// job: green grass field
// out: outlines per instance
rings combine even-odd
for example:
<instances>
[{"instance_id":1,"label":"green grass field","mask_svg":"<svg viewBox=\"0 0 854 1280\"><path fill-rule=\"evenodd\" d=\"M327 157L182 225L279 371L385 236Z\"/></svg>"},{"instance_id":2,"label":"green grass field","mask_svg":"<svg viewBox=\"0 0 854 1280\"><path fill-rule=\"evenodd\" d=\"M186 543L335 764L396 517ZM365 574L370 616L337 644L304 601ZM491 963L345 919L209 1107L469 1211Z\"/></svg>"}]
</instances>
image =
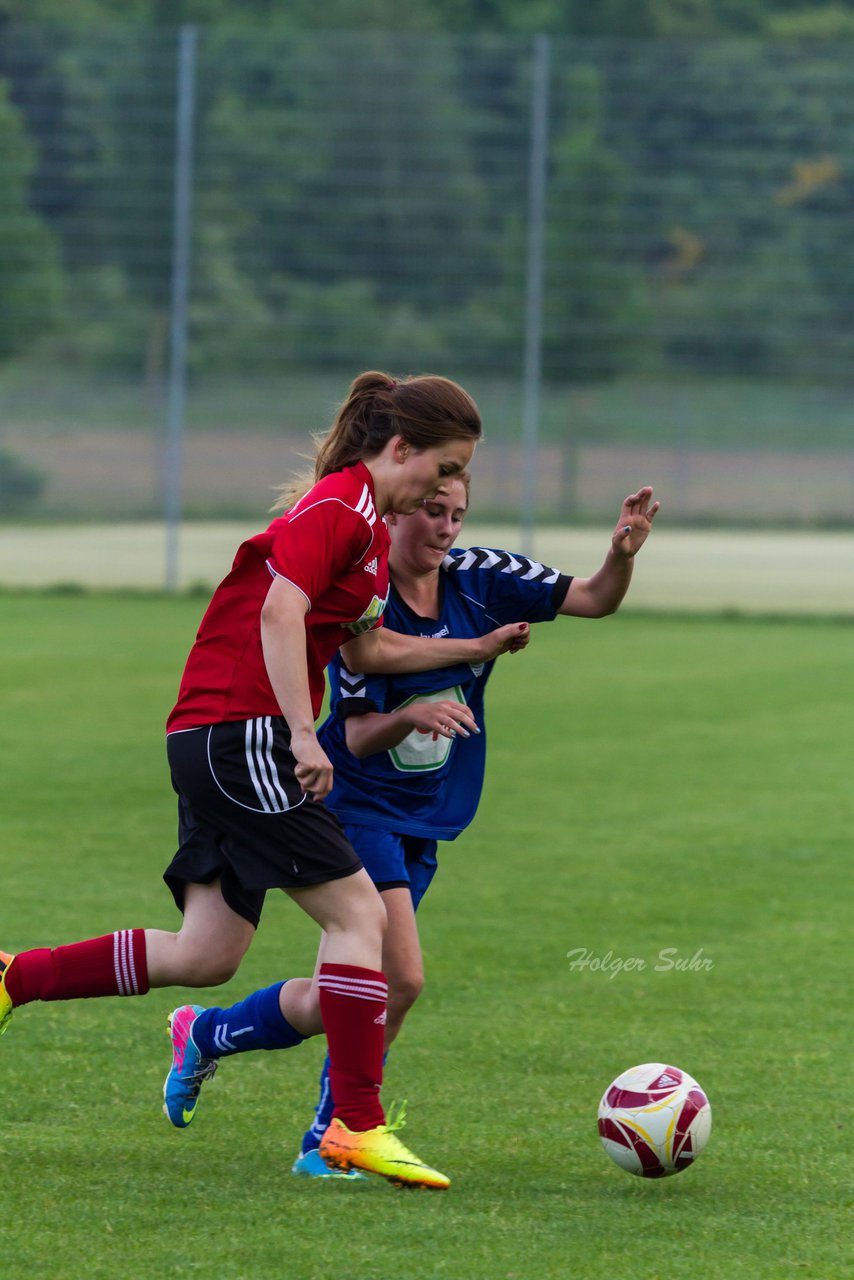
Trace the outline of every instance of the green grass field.
<instances>
[{"instance_id":1,"label":"green grass field","mask_svg":"<svg viewBox=\"0 0 854 1280\"><path fill-rule=\"evenodd\" d=\"M454 1178L447 1195L403 1194L382 1183L307 1185L288 1174L313 1098L323 1044L226 1061L188 1132L171 1131L160 1112L160 1091L169 1056L164 1015L191 993L155 992L144 999L26 1006L2 1041L0 1276L14 1280L184 1276L465 1280L810 1276L830 1280L848 1273L850 1153L846 899L850 899L852 626L841 623L699 619L626 613L610 620L539 627L529 652L500 662L491 690L490 764L482 810L471 831L443 851L441 872L421 914L429 987L388 1062L386 1098L408 1098L410 1145ZM174 927L177 918L159 874L173 851L174 815L161 731L203 603L200 598L8 594L0 598L2 812L0 946L14 951L141 925ZM595 1125L599 1094L619 1070L650 1059L672 1062L698 1077L714 1106L712 1141L697 1165L674 1179L648 1183L620 1172L602 1153ZM227 1002L277 977L310 972L316 931L282 895L274 895L240 975L205 1002ZM631 974L572 970L566 954L576 948L645 965ZM698 954L712 965L659 971L661 950L687 963Z\"/></svg>"}]
</instances>

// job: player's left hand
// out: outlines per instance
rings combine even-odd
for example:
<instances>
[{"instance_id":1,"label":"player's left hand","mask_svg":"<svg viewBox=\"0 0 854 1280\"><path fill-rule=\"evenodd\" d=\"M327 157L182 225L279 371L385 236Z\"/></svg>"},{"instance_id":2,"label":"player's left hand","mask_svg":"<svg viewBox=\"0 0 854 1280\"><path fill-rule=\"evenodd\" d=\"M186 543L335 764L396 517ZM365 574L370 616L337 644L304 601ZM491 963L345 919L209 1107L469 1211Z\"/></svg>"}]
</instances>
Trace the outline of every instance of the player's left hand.
<instances>
[{"instance_id":1,"label":"player's left hand","mask_svg":"<svg viewBox=\"0 0 854 1280\"><path fill-rule=\"evenodd\" d=\"M624 499L616 528L612 536L612 548L619 554L629 558L635 556L645 542L651 530L652 524L661 504L657 501L651 503L653 492L652 486L645 486Z\"/></svg>"}]
</instances>

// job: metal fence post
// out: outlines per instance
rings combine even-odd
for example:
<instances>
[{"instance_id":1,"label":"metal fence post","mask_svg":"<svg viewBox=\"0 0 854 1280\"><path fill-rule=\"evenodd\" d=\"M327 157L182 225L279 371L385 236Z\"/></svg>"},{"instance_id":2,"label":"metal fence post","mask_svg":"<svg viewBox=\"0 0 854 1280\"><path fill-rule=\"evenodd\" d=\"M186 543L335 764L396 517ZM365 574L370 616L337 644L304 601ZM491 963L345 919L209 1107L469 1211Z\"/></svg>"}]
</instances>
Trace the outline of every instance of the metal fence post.
<instances>
[{"instance_id":1,"label":"metal fence post","mask_svg":"<svg viewBox=\"0 0 854 1280\"><path fill-rule=\"evenodd\" d=\"M539 426L542 372L543 306L549 110L550 42L547 35L536 35L533 42L527 245L524 363L522 417L523 466L522 471L521 548L525 554L533 554L536 516L539 454Z\"/></svg>"},{"instance_id":2,"label":"metal fence post","mask_svg":"<svg viewBox=\"0 0 854 1280\"><path fill-rule=\"evenodd\" d=\"M194 121L197 33L196 27L185 25L179 29L177 76L173 232L166 446L164 456L164 481L166 536L165 586L168 591L176 591L179 579L179 549L182 512L184 438L187 382L187 344L194 136Z\"/></svg>"}]
</instances>

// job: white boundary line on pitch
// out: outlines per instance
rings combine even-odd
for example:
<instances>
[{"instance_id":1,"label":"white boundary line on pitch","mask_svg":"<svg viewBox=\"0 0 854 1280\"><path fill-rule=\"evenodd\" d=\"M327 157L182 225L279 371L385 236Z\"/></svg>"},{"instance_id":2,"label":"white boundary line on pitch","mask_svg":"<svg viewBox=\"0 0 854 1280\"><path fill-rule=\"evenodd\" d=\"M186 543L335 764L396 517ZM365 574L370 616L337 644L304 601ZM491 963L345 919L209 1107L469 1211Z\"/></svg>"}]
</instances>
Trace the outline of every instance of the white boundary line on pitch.
<instances>
[{"instance_id":1,"label":"white boundary line on pitch","mask_svg":"<svg viewBox=\"0 0 854 1280\"><path fill-rule=\"evenodd\" d=\"M736 610L752 613L820 614L854 616L854 533L709 531L668 529L658 526L638 559L627 607L700 611ZM0 527L0 587L48 587L64 584L93 588L159 589L164 585L165 531L161 523L124 524ZM181 535L179 580L183 589L200 583L211 587L228 572L239 542L264 527L261 519L255 524L249 522L185 523ZM547 564L585 577L602 563L609 544L609 529L545 527L537 531L534 556ZM460 544L519 549L520 538L517 527L473 523L466 526Z\"/></svg>"}]
</instances>

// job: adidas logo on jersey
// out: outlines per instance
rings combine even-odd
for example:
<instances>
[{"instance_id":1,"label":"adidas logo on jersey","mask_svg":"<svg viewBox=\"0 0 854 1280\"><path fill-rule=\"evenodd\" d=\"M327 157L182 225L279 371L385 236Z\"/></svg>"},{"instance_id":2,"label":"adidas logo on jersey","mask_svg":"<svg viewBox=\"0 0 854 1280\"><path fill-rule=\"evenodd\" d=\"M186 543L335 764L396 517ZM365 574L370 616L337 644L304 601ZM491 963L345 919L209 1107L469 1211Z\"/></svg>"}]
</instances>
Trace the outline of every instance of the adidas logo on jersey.
<instances>
[{"instance_id":1,"label":"adidas logo on jersey","mask_svg":"<svg viewBox=\"0 0 854 1280\"><path fill-rule=\"evenodd\" d=\"M364 565L364 571L376 576L378 572L378 559L375 557Z\"/></svg>"}]
</instances>

